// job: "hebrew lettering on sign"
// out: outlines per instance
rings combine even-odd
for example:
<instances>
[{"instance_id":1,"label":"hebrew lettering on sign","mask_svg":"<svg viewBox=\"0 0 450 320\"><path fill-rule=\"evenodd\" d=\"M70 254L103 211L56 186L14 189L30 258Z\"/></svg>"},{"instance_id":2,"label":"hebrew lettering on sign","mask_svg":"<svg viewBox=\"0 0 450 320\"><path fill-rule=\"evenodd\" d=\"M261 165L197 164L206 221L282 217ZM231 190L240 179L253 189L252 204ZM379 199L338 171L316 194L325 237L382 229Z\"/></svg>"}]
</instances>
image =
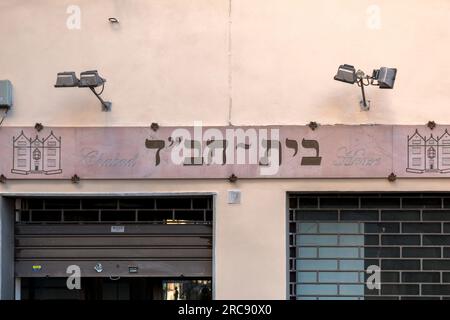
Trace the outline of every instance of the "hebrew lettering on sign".
<instances>
[{"instance_id":1,"label":"hebrew lettering on sign","mask_svg":"<svg viewBox=\"0 0 450 320\"><path fill-rule=\"evenodd\" d=\"M157 131L144 127L73 127L44 128L39 132L35 128L1 127L0 146L6 152L0 152L0 174L6 179L69 179L76 175L82 180L97 179L208 179L215 178L226 179L233 174L240 178L320 178L361 177L384 178L393 172L398 176L444 177L450 173L450 134L445 127L438 126L432 132L424 126L321 126L313 131L307 126L215 127L159 127Z\"/></svg>"},{"instance_id":2,"label":"hebrew lettering on sign","mask_svg":"<svg viewBox=\"0 0 450 320\"><path fill-rule=\"evenodd\" d=\"M314 149L315 151L315 156L306 156L302 157L301 165L310 165L319 166L321 163L322 157L319 156L319 142L316 140L308 140L302 139L302 147L306 148L307 149Z\"/></svg>"}]
</instances>

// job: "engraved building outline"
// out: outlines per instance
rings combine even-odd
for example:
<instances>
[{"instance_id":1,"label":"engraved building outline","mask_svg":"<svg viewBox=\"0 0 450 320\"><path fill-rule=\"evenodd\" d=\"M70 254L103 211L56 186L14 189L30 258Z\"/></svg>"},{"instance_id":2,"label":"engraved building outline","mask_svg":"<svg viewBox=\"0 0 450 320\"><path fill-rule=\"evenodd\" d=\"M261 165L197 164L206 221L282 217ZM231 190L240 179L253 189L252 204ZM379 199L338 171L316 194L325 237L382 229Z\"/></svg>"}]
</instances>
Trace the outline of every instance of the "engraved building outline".
<instances>
[{"instance_id":1,"label":"engraved building outline","mask_svg":"<svg viewBox=\"0 0 450 320\"><path fill-rule=\"evenodd\" d=\"M450 135L446 128L445 132L442 135L436 138L431 134L429 138L420 135L417 129L412 136L408 136L408 162L406 171L412 173L450 173Z\"/></svg>"},{"instance_id":2,"label":"engraved building outline","mask_svg":"<svg viewBox=\"0 0 450 320\"><path fill-rule=\"evenodd\" d=\"M56 137L52 131L46 138L39 138L36 134L36 138L28 138L22 130L20 134L17 138L13 137L13 168L10 173L26 175L31 174L43 174L50 175L62 173L61 164L61 137Z\"/></svg>"}]
</instances>

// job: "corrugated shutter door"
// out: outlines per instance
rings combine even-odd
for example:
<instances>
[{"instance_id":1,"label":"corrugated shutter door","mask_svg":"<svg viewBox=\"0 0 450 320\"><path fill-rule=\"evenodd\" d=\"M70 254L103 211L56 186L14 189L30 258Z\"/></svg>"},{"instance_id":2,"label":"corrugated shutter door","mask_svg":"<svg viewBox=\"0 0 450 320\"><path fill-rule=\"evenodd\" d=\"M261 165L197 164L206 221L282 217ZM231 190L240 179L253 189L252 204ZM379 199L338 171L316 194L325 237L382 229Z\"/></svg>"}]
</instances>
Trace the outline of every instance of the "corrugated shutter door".
<instances>
[{"instance_id":1,"label":"corrugated shutter door","mask_svg":"<svg viewBox=\"0 0 450 320\"><path fill-rule=\"evenodd\" d=\"M99 223L66 224L62 223L17 223L15 230L15 258L16 262L15 271L17 277L67 277L66 268L71 265L79 265L83 276L87 277L120 276L184 277L212 277L212 224L176 224L104 223L100 221Z\"/></svg>"}]
</instances>

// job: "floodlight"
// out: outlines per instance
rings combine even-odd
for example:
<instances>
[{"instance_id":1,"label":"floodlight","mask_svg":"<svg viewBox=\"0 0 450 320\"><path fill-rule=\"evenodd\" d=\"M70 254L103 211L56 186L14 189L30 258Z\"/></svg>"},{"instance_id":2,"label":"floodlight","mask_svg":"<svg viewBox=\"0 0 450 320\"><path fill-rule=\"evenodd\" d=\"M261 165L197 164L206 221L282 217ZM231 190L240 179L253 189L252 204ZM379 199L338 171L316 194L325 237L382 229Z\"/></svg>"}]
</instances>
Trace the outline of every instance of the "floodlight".
<instances>
[{"instance_id":1,"label":"floodlight","mask_svg":"<svg viewBox=\"0 0 450 320\"><path fill-rule=\"evenodd\" d=\"M351 84L353 84L357 81L356 72L354 66L346 64L339 66L337 73L333 80L335 80Z\"/></svg>"},{"instance_id":2,"label":"floodlight","mask_svg":"<svg viewBox=\"0 0 450 320\"><path fill-rule=\"evenodd\" d=\"M103 85L106 80L100 77L98 74L97 70L94 70L90 71L81 72L80 77L79 87L97 87Z\"/></svg>"},{"instance_id":3,"label":"floodlight","mask_svg":"<svg viewBox=\"0 0 450 320\"><path fill-rule=\"evenodd\" d=\"M79 83L79 81L77 77L76 76L75 72L61 72L57 74L57 80L55 86L55 87L59 88L60 87L78 87Z\"/></svg>"},{"instance_id":4,"label":"floodlight","mask_svg":"<svg viewBox=\"0 0 450 320\"><path fill-rule=\"evenodd\" d=\"M55 87L59 88L66 87L70 87L89 88L94 94L98 98L102 105L102 111L111 111L111 102L105 101L101 98L106 80L100 76L96 70L87 71L80 73L80 79L76 78L75 72L62 72L57 74L57 81ZM102 86L101 92L99 93L96 92L95 88L101 86Z\"/></svg>"},{"instance_id":5,"label":"floodlight","mask_svg":"<svg viewBox=\"0 0 450 320\"><path fill-rule=\"evenodd\" d=\"M392 68L382 67L379 69L373 70L372 76L367 75L361 70L355 71L355 66L344 64L339 66L337 74L334 78L335 80L351 84L357 83L357 85L361 88L362 98L360 103L361 109L365 111L369 110L370 106L370 101L366 99L364 88L364 86L375 85L382 89L393 89L396 77L397 72L397 68Z\"/></svg>"},{"instance_id":6,"label":"floodlight","mask_svg":"<svg viewBox=\"0 0 450 320\"><path fill-rule=\"evenodd\" d=\"M381 89L393 89L396 77L397 72L397 68L392 68L382 67L378 70L376 70L377 72L377 76L376 80L378 81L379 87Z\"/></svg>"}]
</instances>

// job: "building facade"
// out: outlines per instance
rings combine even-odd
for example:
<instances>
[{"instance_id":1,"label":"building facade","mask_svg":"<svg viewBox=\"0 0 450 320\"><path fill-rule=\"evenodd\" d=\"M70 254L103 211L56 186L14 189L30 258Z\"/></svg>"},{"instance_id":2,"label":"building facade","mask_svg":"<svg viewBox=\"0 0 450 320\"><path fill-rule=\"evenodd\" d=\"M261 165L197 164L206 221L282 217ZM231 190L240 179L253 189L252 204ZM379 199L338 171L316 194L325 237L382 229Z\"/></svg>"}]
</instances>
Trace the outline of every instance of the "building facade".
<instances>
[{"instance_id":1,"label":"building facade","mask_svg":"<svg viewBox=\"0 0 450 320\"><path fill-rule=\"evenodd\" d=\"M14 101L0 128L0 299L50 299L55 298L100 299L442 299L450 297L450 182L449 178L450 80L444 73L450 66L448 56L450 2L443 0L427 1L260 1L102 0L32 1L13 0L0 3L0 34L4 44L0 56L0 78L12 81ZM383 65L399 69L394 90L367 89L370 111L361 111L359 88L333 81L338 66L349 62L368 72ZM58 72L96 70L107 80L101 97L112 102L111 112L102 112L100 103L88 88L54 88ZM367 287L370 266L381 268L381 287L373 289ZM65 281L76 269L81 272L81 290L67 290ZM189 150L188 156L177 163L177 150Z\"/></svg>"}]
</instances>

